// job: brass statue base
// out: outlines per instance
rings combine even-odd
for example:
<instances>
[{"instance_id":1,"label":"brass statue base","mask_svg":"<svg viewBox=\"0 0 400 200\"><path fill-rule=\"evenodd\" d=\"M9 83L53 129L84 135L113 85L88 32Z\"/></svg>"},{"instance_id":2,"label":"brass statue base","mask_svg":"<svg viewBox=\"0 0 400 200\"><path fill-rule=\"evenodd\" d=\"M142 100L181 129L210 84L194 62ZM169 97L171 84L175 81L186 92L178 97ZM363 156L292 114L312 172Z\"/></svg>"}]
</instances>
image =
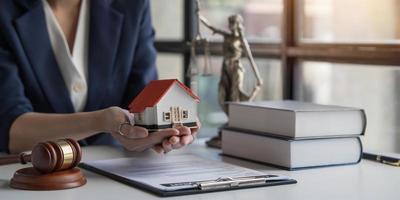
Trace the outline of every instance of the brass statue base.
<instances>
[{"instance_id":1,"label":"brass statue base","mask_svg":"<svg viewBox=\"0 0 400 200\"><path fill-rule=\"evenodd\" d=\"M222 145L221 147L221 138L220 136L216 136L210 139L211 140L206 141L206 145L209 147L219 149L221 149Z\"/></svg>"}]
</instances>

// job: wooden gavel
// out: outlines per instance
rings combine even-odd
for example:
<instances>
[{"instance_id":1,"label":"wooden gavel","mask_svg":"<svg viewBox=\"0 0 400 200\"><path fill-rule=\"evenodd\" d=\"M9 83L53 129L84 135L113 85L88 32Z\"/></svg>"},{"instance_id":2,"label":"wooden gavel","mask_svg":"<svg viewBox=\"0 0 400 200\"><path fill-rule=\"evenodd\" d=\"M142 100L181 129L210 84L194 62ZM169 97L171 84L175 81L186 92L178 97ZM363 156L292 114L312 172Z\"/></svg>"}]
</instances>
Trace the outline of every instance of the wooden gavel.
<instances>
[{"instance_id":1,"label":"wooden gavel","mask_svg":"<svg viewBox=\"0 0 400 200\"><path fill-rule=\"evenodd\" d=\"M48 173L70 169L76 167L79 163L83 154L79 145L75 140L69 139L62 139L55 142L51 141L39 143L35 145L31 153L31 154L26 153L22 153L18 155L13 155L0 158L0 165L16 163L27 164L25 163L31 162L34 168L38 171L42 173Z\"/></svg>"}]
</instances>

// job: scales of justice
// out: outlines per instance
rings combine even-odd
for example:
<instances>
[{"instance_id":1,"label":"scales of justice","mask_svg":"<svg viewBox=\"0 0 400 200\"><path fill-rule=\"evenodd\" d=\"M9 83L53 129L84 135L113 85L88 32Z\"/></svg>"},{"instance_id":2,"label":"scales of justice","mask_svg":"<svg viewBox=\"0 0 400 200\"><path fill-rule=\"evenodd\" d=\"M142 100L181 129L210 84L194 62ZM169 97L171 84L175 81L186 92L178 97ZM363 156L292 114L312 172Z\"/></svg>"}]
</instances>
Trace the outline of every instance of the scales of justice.
<instances>
[{"instance_id":1,"label":"scales of justice","mask_svg":"<svg viewBox=\"0 0 400 200\"><path fill-rule=\"evenodd\" d=\"M188 75L192 78L198 75L207 75L210 71L210 52L208 39L202 36L200 29L201 25L209 29L215 34L221 35L223 38L223 59L220 79L218 87L218 102L224 112L229 116L227 102L253 101L260 90L263 83L259 73L258 68L254 60L247 40L244 35L243 18L238 14L231 15L228 19L229 30L227 31L214 27L205 17L200 14L200 1L196 1L197 6L196 10L197 24L197 33L190 44L191 48L191 55L192 63L189 68ZM243 90L244 79L247 74L246 74L241 61L242 56L248 59L250 63L252 71L256 79L256 82L251 91L248 92ZM199 72L199 68L196 61L196 51L198 47L203 47L204 51L204 64L203 71ZM221 147L221 143L220 130L218 135L207 142L207 146L219 148Z\"/></svg>"}]
</instances>

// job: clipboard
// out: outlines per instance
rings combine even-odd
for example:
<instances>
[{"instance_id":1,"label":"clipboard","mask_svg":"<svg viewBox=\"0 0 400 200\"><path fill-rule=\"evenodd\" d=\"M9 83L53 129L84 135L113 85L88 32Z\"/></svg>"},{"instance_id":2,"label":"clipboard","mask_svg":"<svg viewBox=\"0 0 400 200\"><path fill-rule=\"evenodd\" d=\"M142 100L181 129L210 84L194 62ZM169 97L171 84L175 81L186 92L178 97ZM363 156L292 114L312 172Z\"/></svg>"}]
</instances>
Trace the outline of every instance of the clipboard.
<instances>
[{"instance_id":1,"label":"clipboard","mask_svg":"<svg viewBox=\"0 0 400 200\"><path fill-rule=\"evenodd\" d=\"M227 177L222 176L215 179L202 180L198 181L167 181L160 184L166 187L181 187L181 189L173 190L164 190L134 179L108 170L97 166L93 163L81 163L79 167L99 174L117 181L152 193L158 196L163 197L177 196L186 195L206 193L223 191L244 189L251 188L284 185L297 183L297 181L288 177L283 179L278 175L265 174L253 176ZM235 167L243 169L248 169L236 166ZM230 165L228 164L222 163L225 165ZM111 159L110 162L114 162ZM117 159L113 159L117 161Z\"/></svg>"}]
</instances>

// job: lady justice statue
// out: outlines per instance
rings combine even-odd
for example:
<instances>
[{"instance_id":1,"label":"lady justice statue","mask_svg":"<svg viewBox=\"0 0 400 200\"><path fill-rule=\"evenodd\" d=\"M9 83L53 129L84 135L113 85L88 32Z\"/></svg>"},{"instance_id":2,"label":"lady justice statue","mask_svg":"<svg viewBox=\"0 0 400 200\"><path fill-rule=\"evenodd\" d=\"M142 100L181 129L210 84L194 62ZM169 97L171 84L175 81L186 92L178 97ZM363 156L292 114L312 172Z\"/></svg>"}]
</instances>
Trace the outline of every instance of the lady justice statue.
<instances>
[{"instance_id":1,"label":"lady justice statue","mask_svg":"<svg viewBox=\"0 0 400 200\"><path fill-rule=\"evenodd\" d=\"M243 18L238 14L230 16L228 19L229 27L229 31L219 29L211 25L206 18L200 15L199 0L197 0L197 6L196 13L198 20L197 35L192 42L192 56L195 56L195 51L196 43L203 43L205 46L205 64L207 70L208 64L209 56L208 47L208 41L204 38L202 36L200 32L200 24L202 24L213 32L213 34L218 34L223 36L223 60L220 80L218 88L218 100L220 105L226 114L229 115L227 102L250 101L254 100L260 89L263 83L259 73L258 68L253 58L248 42L244 36ZM243 51L250 63L252 71L256 79L256 83L251 92L247 94L244 90L243 87L245 72L241 60L243 53ZM207 141L207 145L214 147L221 147L220 132L217 137L213 138L209 141Z\"/></svg>"},{"instance_id":2,"label":"lady justice statue","mask_svg":"<svg viewBox=\"0 0 400 200\"><path fill-rule=\"evenodd\" d=\"M251 101L255 98L263 83L258 70L256 63L255 63L248 43L244 36L243 25L243 18L238 14L230 16L228 19L230 32L213 27L204 17L198 14L199 20L204 26L208 28L215 34L223 35L223 60L221 74L218 91L218 95L219 102L225 113L228 113L226 102ZM253 72L256 78L256 84L249 94L243 90L243 85L245 72L240 59L243 55L243 51L249 60Z\"/></svg>"}]
</instances>

